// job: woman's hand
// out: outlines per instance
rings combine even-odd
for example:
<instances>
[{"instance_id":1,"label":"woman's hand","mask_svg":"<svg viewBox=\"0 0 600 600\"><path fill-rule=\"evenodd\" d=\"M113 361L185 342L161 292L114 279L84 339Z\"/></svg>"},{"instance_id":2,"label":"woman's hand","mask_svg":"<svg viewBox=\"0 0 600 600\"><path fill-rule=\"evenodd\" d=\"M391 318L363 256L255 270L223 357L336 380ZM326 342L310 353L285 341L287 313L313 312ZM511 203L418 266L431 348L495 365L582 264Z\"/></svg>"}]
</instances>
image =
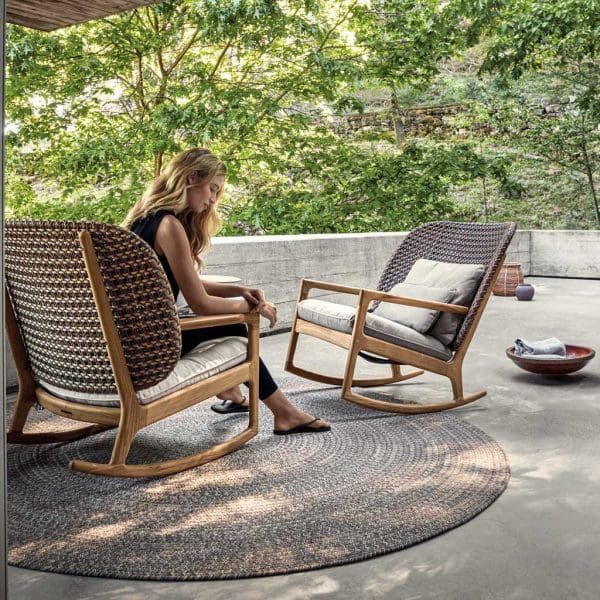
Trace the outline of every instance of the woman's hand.
<instances>
[{"instance_id":1,"label":"woman's hand","mask_svg":"<svg viewBox=\"0 0 600 600\"><path fill-rule=\"evenodd\" d=\"M241 294L244 299L248 302L251 307L251 312L260 312L260 308L261 304L265 303L265 299L263 291L261 289L244 287Z\"/></svg>"},{"instance_id":2,"label":"woman's hand","mask_svg":"<svg viewBox=\"0 0 600 600\"><path fill-rule=\"evenodd\" d=\"M277 307L272 303L266 301L262 290L257 288L248 288L244 287L241 292L243 297L251 307L251 312L258 312L260 315L268 320L270 328L273 328L277 321Z\"/></svg>"},{"instance_id":3,"label":"woman's hand","mask_svg":"<svg viewBox=\"0 0 600 600\"><path fill-rule=\"evenodd\" d=\"M259 311L260 315L269 320L269 327L273 328L277 321L277 310L276 306L272 303L268 302L264 302L259 305Z\"/></svg>"}]
</instances>

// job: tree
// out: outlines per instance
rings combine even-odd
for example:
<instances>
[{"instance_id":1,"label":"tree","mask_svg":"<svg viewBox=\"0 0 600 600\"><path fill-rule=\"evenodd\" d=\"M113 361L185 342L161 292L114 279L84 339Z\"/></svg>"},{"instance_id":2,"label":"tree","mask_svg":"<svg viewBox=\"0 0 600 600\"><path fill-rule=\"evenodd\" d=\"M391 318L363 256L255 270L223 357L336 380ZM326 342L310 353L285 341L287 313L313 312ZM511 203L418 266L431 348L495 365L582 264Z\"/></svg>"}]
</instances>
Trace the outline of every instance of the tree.
<instances>
[{"instance_id":1,"label":"tree","mask_svg":"<svg viewBox=\"0 0 600 600\"><path fill-rule=\"evenodd\" d=\"M321 133L317 139L308 140L305 148L296 158L295 163L277 182L267 173L263 180L259 171L253 184L259 186L260 194L250 189L230 208L225 231L230 236L242 230L247 234L291 234L312 232L331 233L409 230L426 221L474 219L472 207L457 205L451 194L451 187L485 177L508 185L507 164L500 160L483 158L471 144L406 143L401 152L392 147L385 151L374 152L359 145L334 139ZM335 161L331 157L335 149Z\"/></svg>"},{"instance_id":2,"label":"tree","mask_svg":"<svg viewBox=\"0 0 600 600\"><path fill-rule=\"evenodd\" d=\"M80 25L48 35L10 26L8 33L7 130L8 211L25 217L90 218L119 223L131 204L172 154L188 146L208 145L228 162L232 194L227 209L240 226L228 224L226 233L263 232L357 231L406 228L436 217L461 218L470 210L453 202L448 190L453 183L489 177L506 180L505 162L480 156L468 144L412 143L403 137L398 92L401 86L424 90L438 72L439 62L454 55L480 36L510 2L495 1L471 3L466 0L373 0L370 4L360 0L166 0L161 3L96 22ZM316 118L358 106L353 94L359 81L384 83L390 89L398 148L333 135Z\"/></svg>"},{"instance_id":3,"label":"tree","mask_svg":"<svg viewBox=\"0 0 600 600\"><path fill-rule=\"evenodd\" d=\"M405 138L401 118L401 105L398 93L399 87L408 86L421 91L428 87L439 72L440 62L454 55L463 48L467 39L464 32L462 5L452 0L445 2L434 0L375 0L355 8L353 24L356 32L357 42L364 51L364 78L382 84L390 90L390 111L396 133L396 143L399 148Z\"/></svg>"},{"instance_id":4,"label":"tree","mask_svg":"<svg viewBox=\"0 0 600 600\"><path fill-rule=\"evenodd\" d=\"M234 180L244 162L265 161L276 164L295 152L295 132L302 129L307 119L302 103L338 100L343 93L343 82L352 78L352 53L340 39L340 30L347 21L355 1L303 0L239 0L226 2L214 0L166 0L159 4L47 35L11 25L8 31L7 121L11 127L7 140L13 188L26 185L32 177L61 187L63 196L73 199L88 186L100 188L108 204L120 203L124 209L139 193L143 182L160 171L166 157L187 146L208 144L229 162ZM98 189L83 198L89 202L98 197Z\"/></svg>"},{"instance_id":5,"label":"tree","mask_svg":"<svg viewBox=\"0 0 600 600\"><path fill-rule=\"evenodd\" d=\"M600 228L600 212L596 178L600 165L600 63L597 56L600 46L600 0L511 0L503 3L495 3L494 18L490 21L489 30L494 36L488 50L481 71L497 74L505 83L519 79L525 74L534 71L545 77L547 84L544 101L559 106L555 118L547 118L526 107L534 103L520 100L512 105L510 119L504 110L505 123L512 122L508 127L517 132L515 139L526 144L541 159L583 176L586 182L597 222Z\"/></svg>"}]
</instances>

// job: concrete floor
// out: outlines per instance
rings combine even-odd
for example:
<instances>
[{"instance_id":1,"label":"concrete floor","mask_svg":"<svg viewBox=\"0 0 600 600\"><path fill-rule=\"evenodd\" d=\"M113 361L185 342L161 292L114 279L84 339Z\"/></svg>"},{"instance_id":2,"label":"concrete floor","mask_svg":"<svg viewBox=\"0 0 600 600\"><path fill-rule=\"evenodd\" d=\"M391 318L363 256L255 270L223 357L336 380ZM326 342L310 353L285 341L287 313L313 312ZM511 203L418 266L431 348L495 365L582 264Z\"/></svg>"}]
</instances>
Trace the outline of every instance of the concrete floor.
<instances>
[{"instance_id":1,"label":"concrete floor","mask_svg":"<svg viewBox=\"0 0 600 600\"><path fill-rule=\"evenodd\" d=\"M489 509L459 528L405 550L355 564L284 576L215 582L173 583L141 582L65 576L9 567L9 596L11 600L86 599L120 600L197 599L297 600L311 598L344 599L491 599L571 600L600 598L600 436L600 357L596 357L583 371L558 379L547 379L521 371L504 356L504 351L519 335L534 341L553 335L564 341L600 349L600 280L528 278L537 288L533 302L518 302L515 298L492 297L475 336L465 364L466 391L485 387L489 395L474 404L458 409L454 412L487 432L503 446L511 463L512 477L507 490ZM410 398L442 398L450 391L447 381L429 374L395 387L394 393ZM341 372L344 354L314 340L300 344L307 361L331 372ZM261 341L263 356L276 375L281 375L288 335L266 337Z\"/></svg>"}]
</instances>

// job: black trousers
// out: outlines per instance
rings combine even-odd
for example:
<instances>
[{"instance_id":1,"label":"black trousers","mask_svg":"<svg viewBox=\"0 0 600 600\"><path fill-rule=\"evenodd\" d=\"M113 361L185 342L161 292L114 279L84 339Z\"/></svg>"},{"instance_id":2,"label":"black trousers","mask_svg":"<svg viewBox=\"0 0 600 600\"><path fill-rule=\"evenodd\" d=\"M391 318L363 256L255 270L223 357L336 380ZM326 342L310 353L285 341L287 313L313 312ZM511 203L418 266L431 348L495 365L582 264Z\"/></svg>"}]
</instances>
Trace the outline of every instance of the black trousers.
<instances>
[{"instance_id":1,"label":"black trousers","mask_svg":"<svg viewBox=\"0 0 600 600\"><path fill-rule=\"evenodd\" d=\"M248 337L247 327L242 324L233 324L214 327L182 331L182 356L189 352L197 345L202 342L222 337L231 336ZM261 359L259 359L259 398L263 400L273 394L278 388L268 369Z\"/></svg>"}]
</instances>

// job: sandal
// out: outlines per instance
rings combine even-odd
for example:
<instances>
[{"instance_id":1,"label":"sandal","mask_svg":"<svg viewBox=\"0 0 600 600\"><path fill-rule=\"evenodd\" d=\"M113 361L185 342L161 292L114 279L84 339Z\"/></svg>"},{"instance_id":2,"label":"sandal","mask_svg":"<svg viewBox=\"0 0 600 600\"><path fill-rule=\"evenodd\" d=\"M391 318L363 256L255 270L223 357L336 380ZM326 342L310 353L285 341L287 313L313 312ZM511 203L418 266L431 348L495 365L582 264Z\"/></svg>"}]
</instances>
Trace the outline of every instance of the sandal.
<instances>
[{"instance_id":1,"label":"sandal","mask_svg":"<svg viewBox=\"0 0 600 600\"><path fill-rule=\"evenodd\" d=\"M249 408L247 405L243 405L243 402L246 402L246 398L244 397L242 404L234 402L230 400L225 400L219 403L211 405L211 410L220 414L224 414L245 413L249 412Z\"/></svg>"},{"instance_id":2,"label":"sandal","mask_svg":"<svg viewBox=\"0 0 600 600\"><path fill-rule=\"evenodd\" d=\"M324 425L320 427L311 427L312 424L319 420L318 417L306 423L298 425L289 429L285 430L278 430L274 429L273 433L277 435L286 435L300 433L313 433L331 431L331 425Z\"/></svg>"}]
</instances>

